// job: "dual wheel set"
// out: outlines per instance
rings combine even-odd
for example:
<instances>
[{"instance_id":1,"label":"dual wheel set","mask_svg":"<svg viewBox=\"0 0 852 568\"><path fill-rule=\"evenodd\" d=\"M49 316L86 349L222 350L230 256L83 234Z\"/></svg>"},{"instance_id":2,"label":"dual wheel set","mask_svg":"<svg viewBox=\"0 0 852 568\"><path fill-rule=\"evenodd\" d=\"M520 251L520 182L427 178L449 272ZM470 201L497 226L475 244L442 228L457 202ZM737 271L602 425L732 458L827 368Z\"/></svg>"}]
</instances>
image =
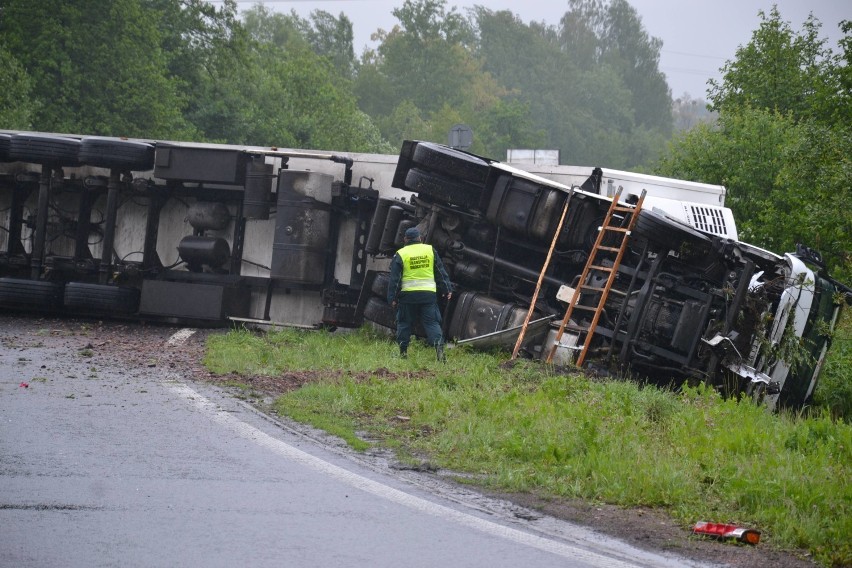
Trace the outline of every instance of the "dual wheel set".
<instances>
[{"instance_id":1,"label":"dual wheel set","mask_svg":"<svg viewBox=\"0 0 852 568\"><path fill-rule=\"evenodd\" d=\"M133 171L146 171L153 168L155 147L150 144L112 138L92 137L80 139L33 133L0 134L0 161L36 164L41 166L36 217L31 250L27 258L30 278L0 276L0 308L34 312L129 316L138 310L140 291L136 288L120 287L108 282L113 270L113 248L118 198L122 182L121 175ZM64 167L90 166L110 169L110 174L107 189L107 211L104 221L103 253L99 263L100 282L74 281L73 275L63 281L44 279L45 245L50 194ZM20 236L9 231L6 255L7 259L24 249ZM11 211L9 219L14 215L22 217L23 204L18 204L19 211ZM88 225L91 220L80 218L77 223ZM83 260L79 247L74 261ZM90 252L85 260L92 260Z\"/></svg>"},{"instance_id":2,"label":"dual wheel set","mask_svg":"<svg viewBox=\"0 0 852 568\"><path fill-rule=\"evenodd\" d=\"M139 309L140 289L106 284L76 282L66 283L5 277L0 279L0 308L30 312L47 313L59 313L100 316L114 315L119 316L131 316Z\"/></svg>"}]
</instances>

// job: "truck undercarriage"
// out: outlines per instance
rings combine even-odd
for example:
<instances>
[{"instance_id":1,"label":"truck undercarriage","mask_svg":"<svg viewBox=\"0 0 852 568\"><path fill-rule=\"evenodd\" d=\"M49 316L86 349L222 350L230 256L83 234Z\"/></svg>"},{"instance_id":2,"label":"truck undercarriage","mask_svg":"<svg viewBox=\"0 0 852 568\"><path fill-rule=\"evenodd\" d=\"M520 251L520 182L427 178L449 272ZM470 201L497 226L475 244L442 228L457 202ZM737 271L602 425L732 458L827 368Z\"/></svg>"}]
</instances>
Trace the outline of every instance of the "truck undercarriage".
<instances>
[{"instance_id":1,"label":"truck undercarriage","mask_svg":"<svg viewBox=\"0 0 852 568\"><path fill-rule=\"evenodd\" d=\"M732 216L719 204L690 202L625 188L612 197L599 167L571 186L508 165L429 142L405 141L399 156L368 167L366 158L303 151L3 132L0 145L0 199L6 212L0 242L0 309L130 318L196 325L225 325L233 321L281 321L309 327L356 327L366 320L388 328L395 327L395 312L386 302L388 260L402 243L404 230L416 225L442 257L456 289L452 303L443 306L445 336L469 345L504 332L512 341L521 334L520 355L569 363L582 348L587 362L598 369L660 383L706 382L733 395L746 394L764 399L770 406L802 407L811 396L839 309L838 294L850 290L813 268L820 258L806 249L782 257L738 241ZM626 235L623 245L609 236L596 240L605 221ZM574 317L556 328L569 304ZM614 197L621 212L607 218ZM372 185L382 175L388 187ZM610 251L590 262L593 252Z\"/></svg>"}]
</instances>

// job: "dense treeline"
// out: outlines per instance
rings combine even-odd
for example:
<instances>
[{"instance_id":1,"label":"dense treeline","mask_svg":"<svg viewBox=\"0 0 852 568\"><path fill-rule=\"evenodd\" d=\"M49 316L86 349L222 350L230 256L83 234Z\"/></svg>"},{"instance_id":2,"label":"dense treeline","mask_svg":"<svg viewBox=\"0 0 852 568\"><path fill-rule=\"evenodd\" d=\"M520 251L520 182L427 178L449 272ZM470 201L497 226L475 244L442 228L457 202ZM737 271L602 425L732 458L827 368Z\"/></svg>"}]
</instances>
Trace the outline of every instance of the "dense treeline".
<instances>
[{"instance_id":1,"label":"dense treeline","mask_svg":"<svg viewBox=\"0 0 852 568\"><path fill-rule=\"evenodd\" d=\"M233 1L218 9L202 0L43 0L0 0L0 61L14 80L14 93L1 93L0 118L4 127L60 132L364 151L391 150L369 118L360 109L348 83L342 81L332 59L316 52L299 28L265 29L278 21L262 22L267 14L258 7L256 21L241 22ZM314 29L321 30L321 20Z\"/></svg>"},{"instance_id":2,"label":"dense treeline","mask_svg":"<svg viewBox=\"0 0 852 568\"><path fill-rule=\"evenodd\" d=\"M831 266L843 276L852 276L852 216L848 212L852 148L849 57L852 50L852 24L845 22L840 54L833 54L819 36L820 22L808 18L801 32L794 32L775 9L761 18L752 40L724 67L722 81L709 84L710 112L702 116L703 104L686 96L674 101L658 65L662 41L648 35L629 0L570 0L557 25L521 21L515 14L479 6L465 14L446 8L446 0L407 0L392 12L399 22L392 30L376 30L377 47L355 56L351 20L317 10L306 20L293 13L276 13L259 4L239 14L234 0L215 5L199 0L0 0L0 128L348 151L395 153L404 138L446 142L451 125L464 122L474 129L473 152L501 160L508 148L559 148L563 163L651 171L726 186L744 238L774 250L788 250L801 241L824 251Z\"/></svg>"},{"instance_id":3,"label":"dense treeline","mask_svg":"<svg viewBox=\"0 0 852 568\"><path fill-rule=\"evenodd\" d=\"M526 25L510 13L478 8L466 16L445 8L445 0L409 0L393 11L400 24L390 31L378 30L379 46L356 59L349 18L316 10L308 21L292 14L275 13L259 4L239 15L235 2L227 1L218 8L201 0L43 0L0 0L0 57L12 88L2 95L2 125L36 130L199 140L355 151L394 151L405 137L445 141L452 124L469 123L475 132L474 151L499 158L511 147L560 148L569 163L602 163L625 168L647 164L660 153L672 130L671 100L665 79L657 68L660 41L647 36L635 11L625 0L612 0L607 6L594 0L572 0L560 26Z\"/></svg>"}]
</instances>

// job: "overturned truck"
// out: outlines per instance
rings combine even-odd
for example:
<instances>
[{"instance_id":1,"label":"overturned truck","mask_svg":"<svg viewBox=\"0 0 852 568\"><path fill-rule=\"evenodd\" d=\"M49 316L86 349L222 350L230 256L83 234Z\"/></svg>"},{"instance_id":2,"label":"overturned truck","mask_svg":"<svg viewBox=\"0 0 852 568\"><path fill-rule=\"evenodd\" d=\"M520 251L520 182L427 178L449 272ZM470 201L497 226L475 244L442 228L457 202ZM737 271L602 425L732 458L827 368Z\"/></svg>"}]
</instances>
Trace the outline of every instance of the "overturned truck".
<instances>
[{"instance_id":1,"label":"overturned truck","mask_svg":"<svg viewBox=\"0 0 852 568\"><path fill-rule=\"evenodd\" d=\"M443 306L445 335L460 343L491 345L502 341L518 355L565 363L572 361L659 382L705 381L729 393L749 393L771 406L800 407L812 396L846 288L827 275L818 254L806 248L781 256L738 241L734 218L724 204L724 187L595 168L502 163L430 142L405 141L398 156L329 153L267 148L15 132L0 133L0 272L0 310L133 319L195 325L226 325L232 322L275 323L313 327L395 326L394 310L386 303L387 267L407 228L417 226L443 258L456 289L451 302Z\"/></svg>"}]
</instances>

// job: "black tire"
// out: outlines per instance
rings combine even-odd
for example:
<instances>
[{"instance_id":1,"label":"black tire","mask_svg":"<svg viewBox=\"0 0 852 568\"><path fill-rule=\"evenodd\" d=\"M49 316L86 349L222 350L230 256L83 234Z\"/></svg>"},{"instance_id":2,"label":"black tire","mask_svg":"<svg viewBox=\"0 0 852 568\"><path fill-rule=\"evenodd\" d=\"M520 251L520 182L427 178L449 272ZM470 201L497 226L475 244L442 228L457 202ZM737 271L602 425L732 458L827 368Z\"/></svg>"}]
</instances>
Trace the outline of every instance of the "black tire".
<instances>
[{"instance_id":1,"label":"black tire","mask_svg":"<svg viewBox=\"0 0 852 568\"><path fill-rule=\"evenodd\" d=\"M644 238L650 242L659 245L665 245L671 248L679 248L681 243L702 244L710 244L710 239L698 231L688 226L670 219L658 213L648 210L641 210L632 231L633 236Z\"/></svg>"},{"instance_id":2,"label":"black tire","mask_svg":"<svg viewBox=\"0 0 852 568\"><path fill-rule=\"evenodd\" d=\"M53 311L62 308L63 292L64 284L55 282L10 278L0 278L0 307L28 311Z\"/></svg>"},{"instance_id":3,"label":"black tire","mask_svg":"<svg viewBox=\"0 0 852 568\"><path fill-rule=\"evenodd\" d=\"M385 272L381 272L376 274L371 287L372 294L384 300L387 299L388 288L389 284L389 273Z\"/></svg>"},{"instance_id":4,"label":"black tire","mask_svg":"<svg viewBox=\"0 0 852 568\"><path fill-rule=\"evenodd\" d=\"M466 208L478 208L483 189L470 183L413 168L406 175L405 183L406 189L417 193L431 199Z\"/></svg>"},{"instance_id":5,"label":"black tire","mask_svg":"<svg viewBox=\"0 0 852 568\"><path fill-rule=\"evenodd\" d=\"M370 297L365 306L364 313L364 319L391 329L396 329L396 316L395 309L385 301L375 297Z\"/></svg>"},{"instance_id":6,"label":"black tire","mask_svg":"<svg viewBox=\"0 0 852 568\"><path fill-rule=\"evenodd\" d=\"M79 156L80 163L88 165L113 169L119 169L123 171L144 171L151 170L154 165L155 148L152 144L118 139L98 137L89 137L82 140Z\"/></svg>"},{"instance_id":7,"label":"black tire","mask_svg":"<svg viewBox=\"0 0 852 568\"><path fill-rule=\"evenodd\" d=\"M36 163L58 167L63 166L75 166L79 165L78 155L81 144L80 140L69 138L40 134L16 134L11 137L10 143L9 158L13 160L31 163Z\"/></svg>"},{"instance_id":8,"label":"black tire","mask_svg":"<svg viewBox=\"0 0 852 568\"><path fill-rule=\"evenodd\" d=\"M121 287L109 285L72 282L65 285L64 301L65 309L78 313L105 315L113 314L118 315L128 315L137 313L140 300L140 291L135 288Z\"/></svg>"},{"instance_id":9,"label":"black tire","mask_svg":"<svg viewBox=\"0 0 852 568\"><path fill-rule=\"evenodd\" d=\"M9 155L11 139L11 135L5 134L0 133L0 162L10 161Z\"/></svg>"},{"instance_id":10,"label":"black tire","mask_svg":"<svg viewBox=\"0 0 852 568\"><path fill-rule=\"evenodd\" d=\"M429 142L418 142L413 153L412 160L419 168L444 175L451 178L455 178L478 184L484 184L489 170L488 162L478 157L442 145Z\"/></svg>"}]
</instances>

